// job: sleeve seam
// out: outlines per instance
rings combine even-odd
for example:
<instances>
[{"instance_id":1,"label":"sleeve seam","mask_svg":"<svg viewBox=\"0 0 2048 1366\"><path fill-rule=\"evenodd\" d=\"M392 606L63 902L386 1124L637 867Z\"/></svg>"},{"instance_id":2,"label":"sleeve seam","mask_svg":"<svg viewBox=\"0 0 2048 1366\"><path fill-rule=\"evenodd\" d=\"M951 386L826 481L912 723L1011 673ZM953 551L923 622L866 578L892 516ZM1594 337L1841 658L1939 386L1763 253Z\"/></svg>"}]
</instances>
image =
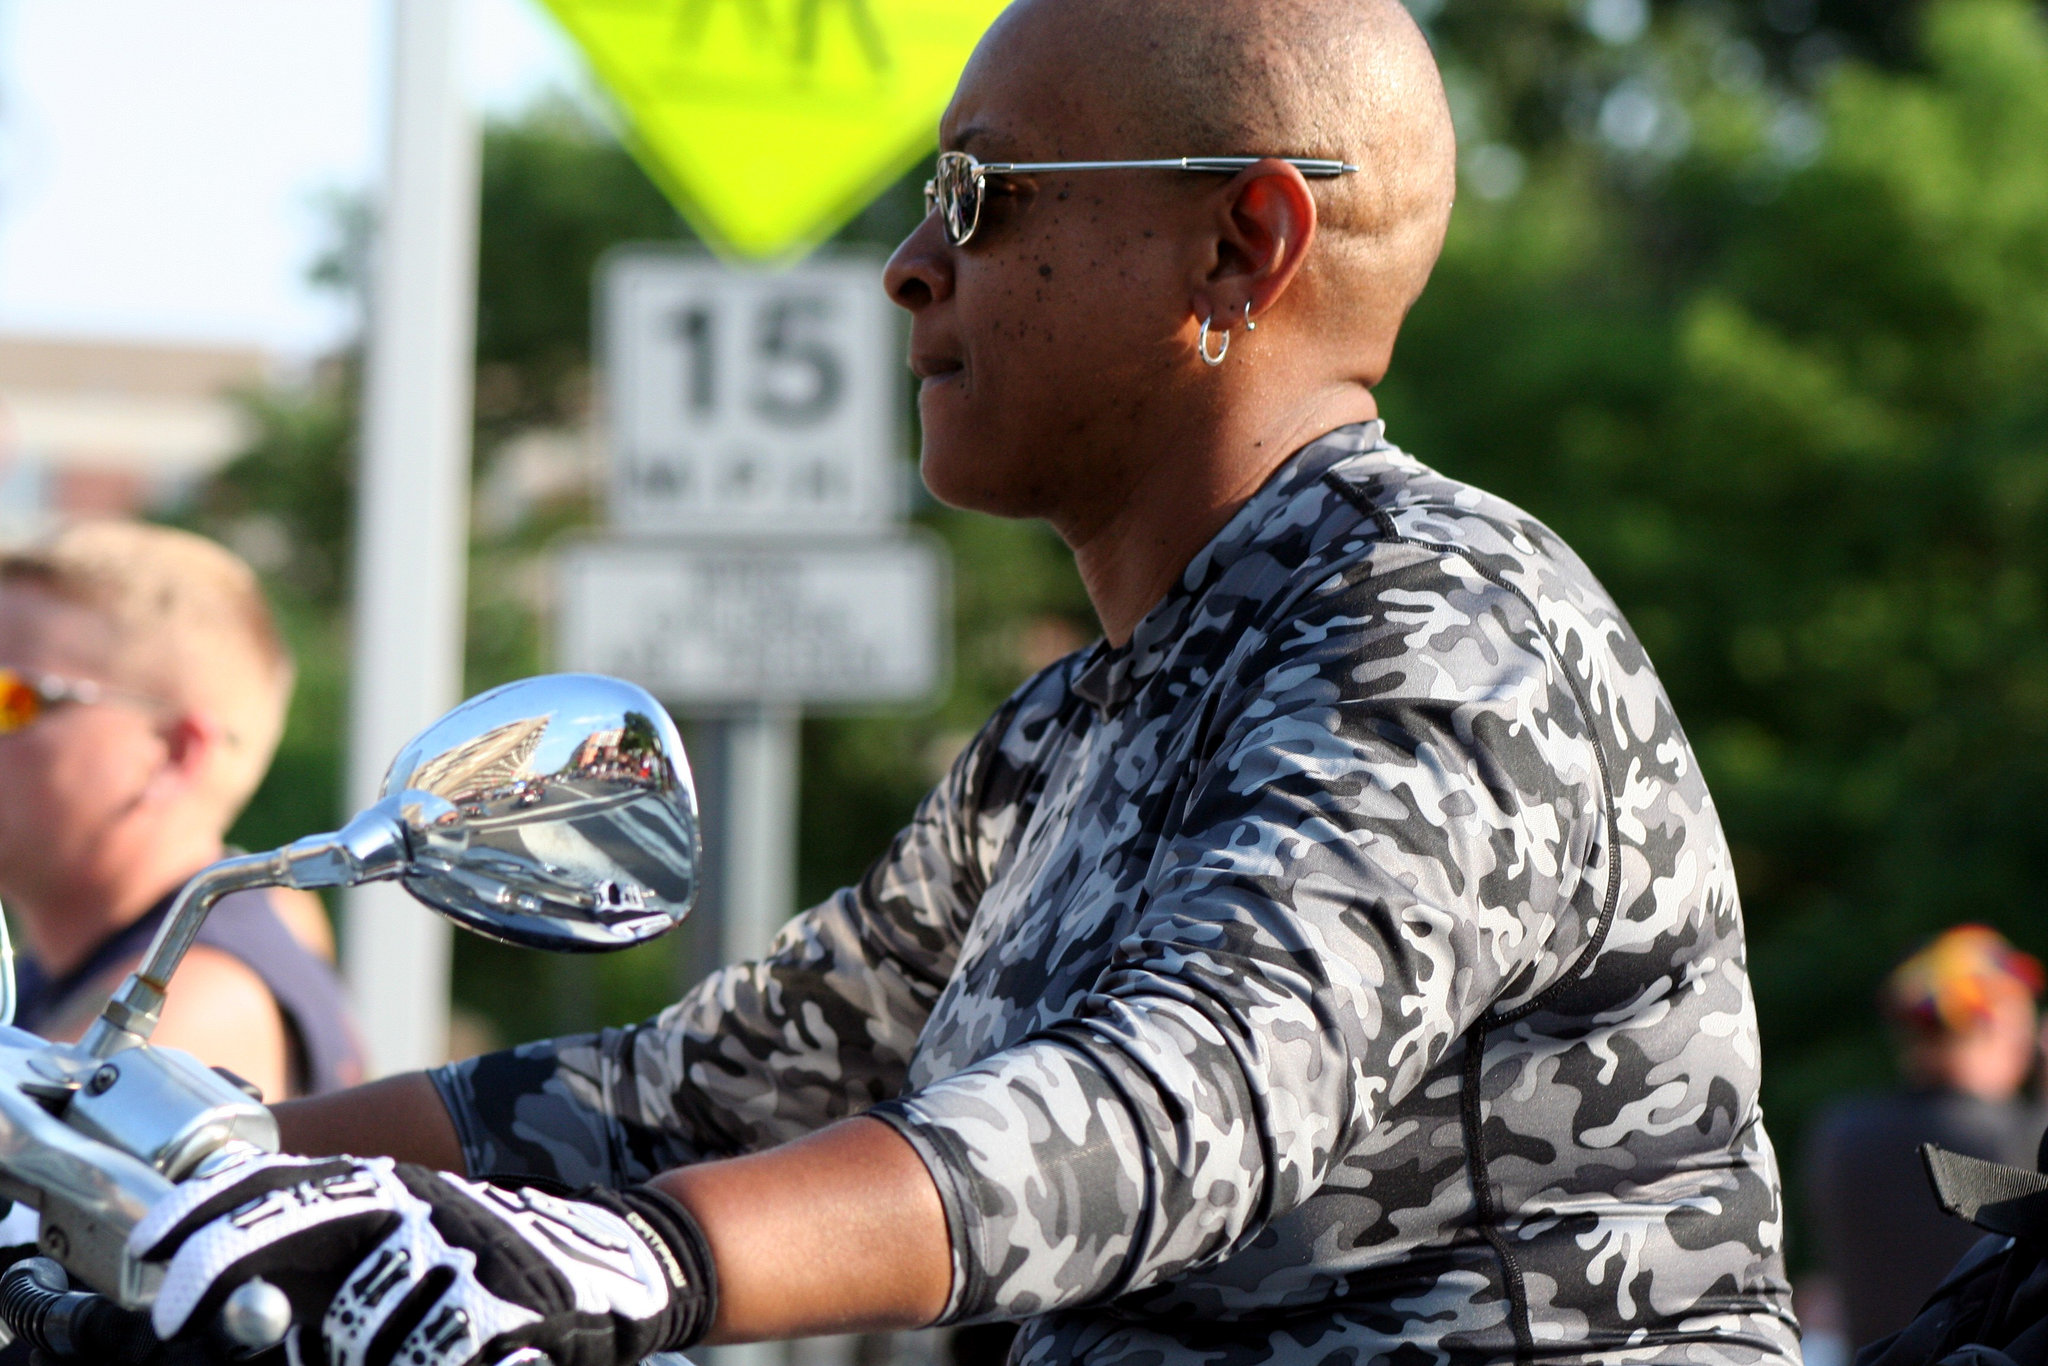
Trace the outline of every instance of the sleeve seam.
<instances>
[{"instance_id":1,"label":"sleeve seam","mask_svg":"<svg viewBox=\"0 0 2048 1366\"><path fill-rule=\"evenodd\" d=\"M888 1125L911 1146L925 1166L939 1197L947 1232L952 1278L944 1308L928 1327L948 1326L955 1322L967 1300L969 1285L978 1279L974 1267L987 1260L972 1222L964 1216L969 1193L962 1189L963 1176L924 1131L925 1123L910 1112L910 1101L886 1102L867 1111L866 1116Z\"/></svg>"},{"instance_id":2,"label":"sleeve seam","mask_svg":"<svg viewBox=\"0 0 2048 1366\"><path fill-rule=\"evenodd\" d=\"M454 1076L461 1064L450 1064L428 1070L427 1076L437 1093L456 1132L457 1141L462 1153L466 1176L475 1179L484 1179L491 1175L480 1158L485 1150L475 1126L474 1118L460 1098L460 1084Z\"/></svg>"}]
</instances>

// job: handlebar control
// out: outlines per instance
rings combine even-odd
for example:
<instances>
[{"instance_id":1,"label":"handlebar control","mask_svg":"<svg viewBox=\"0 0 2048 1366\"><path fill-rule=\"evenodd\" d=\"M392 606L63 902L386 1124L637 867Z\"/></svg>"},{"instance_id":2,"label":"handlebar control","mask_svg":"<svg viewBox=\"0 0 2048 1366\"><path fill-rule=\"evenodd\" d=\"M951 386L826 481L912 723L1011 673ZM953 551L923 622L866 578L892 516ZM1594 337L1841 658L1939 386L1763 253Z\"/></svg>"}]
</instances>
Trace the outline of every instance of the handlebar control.
<instances>
[{"instance_id":1,"label":"handlebar control","mask_svg":"<svg viewBox=\"0 0 2048 1366\"><path fill-rule=\"evenodd\" d=\"M238 1287L227 1299L220 1313L220 1330L226 1339L245 1352L253 1354L274 1346L283 1340L292 1323L292 1307L287 1296L276 1286L260 1278L255 1278Z\"/></svg>"}]
</instances>

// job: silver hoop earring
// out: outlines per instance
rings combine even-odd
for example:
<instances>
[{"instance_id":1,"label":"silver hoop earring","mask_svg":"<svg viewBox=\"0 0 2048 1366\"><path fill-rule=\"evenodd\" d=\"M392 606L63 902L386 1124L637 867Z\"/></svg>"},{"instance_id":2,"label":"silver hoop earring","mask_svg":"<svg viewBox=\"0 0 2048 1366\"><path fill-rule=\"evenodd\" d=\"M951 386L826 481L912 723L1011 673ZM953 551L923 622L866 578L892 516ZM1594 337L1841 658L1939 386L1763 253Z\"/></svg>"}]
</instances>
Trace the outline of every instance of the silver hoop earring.
<instances>
[{"instance_id":1,"label":"silver hoop earring","mask_svg":"<svg viewBox=\"0 0 2048 1366\"><path fill-rule=\"evenodd\" d=\"M1247 333L1255 331L1257 326L1252 317L1252 302L1247 300L1244 307L1244 324Z\"/></svg>"},{"instance_id":2,"label":"silver hoop earring","mask_svg":"<svg viewBox=\"0 0 2048 1366\"><path fill-rule=\"evenodd\" d=\"M1220 366L1227 355L1232 335L1227 329L1221 333L1222 341L1220 346L1213 354L1209 351L1208 340L1211 334L1212 318L1205 317L1201 324L1198 340L1198 351L1205 363L1212 367Z\"/></svg>"}]
</instances>

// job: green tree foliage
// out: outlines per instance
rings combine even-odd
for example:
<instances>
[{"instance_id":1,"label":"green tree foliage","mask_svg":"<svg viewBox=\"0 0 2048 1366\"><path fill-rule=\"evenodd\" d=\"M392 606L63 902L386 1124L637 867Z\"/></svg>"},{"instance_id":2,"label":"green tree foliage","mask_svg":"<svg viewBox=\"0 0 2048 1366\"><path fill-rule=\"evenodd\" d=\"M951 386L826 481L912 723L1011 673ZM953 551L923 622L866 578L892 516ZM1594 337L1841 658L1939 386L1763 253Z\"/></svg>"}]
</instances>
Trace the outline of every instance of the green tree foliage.
<instances>
[{"instance_id":1,"label":"green tree foliage","mask_svg":"<svg viewBox=\"0 0 2048 1366\"><path fill-rule=\"evenodd\" d=\"M180 520L229 543L263 570L279 624L298 662L298 682L287 727L274 764L229 838L246 848L269 848L317 829L332 828L339 818L342 754L336 739L344 725L345 634L342 620L352 505L353 389L345 362L327 368L305 387L248 393L242 401L255 436L248 448L206 486Z\"/></svg>"},{"instance_id":2,"label":"green tree foliage","mask_svg":"<svg viewBox=\"0 0 2048 1366\"><path fill-rule=\"evenodd\" d=\"M1530 162L1525 187L1497 205L1467 200L1435 283L1414 316L1382 398L1397 438L1435 463L1512 496L1556 525L1600 573L1642 632L1697 747L1736 850L1767 1052L1766 1098L1782 1143L1826 1095L1889 1079L1885 1041L1870 1008L1876 981L1916 940L1959 920L1990 921L2037 951L2048 946L2036 813L2048 790L2048 190L2048 35L2039 10L2018 0L1949 0L1928 10L1916 62L1897 70L1847 61L1815 88L1813 142L1785 154L1778 94L1727 88L1706 76L1720 32L1680 32L1658 49L1661 76L1692 126L1690 149L1653 167L1567 143Z\"/></svg>"},{"instance_id":3,"label":"green tree foliage","mask_svg":"<svg viewBox=\"0 0 2048 1366\"><path fill-rule=\"evenodd\" d=\"M678 239L684 232L680 217L602 128L579 107L559 99L543 102L521 120L489 129L481 173L477 339L479 370L477 406L484 442L527 426L579 420L587 405L594 272L604 252L619 243Z\"/></svg>"}]
</instances>

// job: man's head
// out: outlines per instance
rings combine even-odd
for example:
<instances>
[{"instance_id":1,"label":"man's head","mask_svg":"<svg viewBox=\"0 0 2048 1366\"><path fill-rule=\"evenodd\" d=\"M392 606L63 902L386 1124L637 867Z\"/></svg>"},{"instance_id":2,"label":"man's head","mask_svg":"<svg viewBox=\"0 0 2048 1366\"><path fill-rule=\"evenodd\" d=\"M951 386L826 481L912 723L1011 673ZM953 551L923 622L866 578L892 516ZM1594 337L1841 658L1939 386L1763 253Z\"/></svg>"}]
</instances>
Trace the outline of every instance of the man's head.
<instances>
[{"instance_id":1,"label":"man's head","mask_svg":"<svg viewBox=\"0 0 2048 1366\"><path fill-rule=\"evenodd\" d=\"M116 849L141 857L129 844L166 840L198 845L218 838L248 799L266 769L282 728L293 670L251 570L232 554L200 536L141 524L107 521L76 525L27 550L0 556L0 668L98 686L105 699L91 704L57 703L23 729L0 736L0 886L26 890Z\"/></svg>"},{"instance_id":2,"label":"man's head","mask_svg":"<svg viewBox=\"0 0 2048 1366\"><path fill-rule=\"evenodd\" d=\"M942 145L990 162L1244 156L1337 158L1360 166L1358 173L1312 183L1275 160L1233 177L1152 171L1055 173L994 179L980 229L967 245L953 248L930 218L900 247L887 278L892 296L915 314L911 358L922 379L926 480L942 499L1008 515L1060 516L1075 487L1115 485L1119 452L1164 444L1248 401L1283 409L1347 387L1362 394L1384 374L1401 320L1420 292L1440 248L1454 190L1454 149L1442 88L1425 42L1397 0L1018 0L993 26L968 66L942 126ZM1203 318L1236 333L1228 363L1211 370L1193 345ZM1243 331L1247 305L1260 324L1256 337Z\"/></svg>"},{"instance_id":3,"label":"man's head","mask_svg":"<svg viewBox=\"0 0 2048 1366\"><path fill-rule=\"evenodd\" d=\"M1913 1084L1947 1087L1992 1100L2005 1100L2017 1092L2032 1068L2036 1052L2036 999L2044 988L2043 966L1995 931L1979 924L1951 928L1900 964L1888 978L1881 999L1885 1012L1900 1033L1902 1067Z\"/></svg>"}]
</instances>

